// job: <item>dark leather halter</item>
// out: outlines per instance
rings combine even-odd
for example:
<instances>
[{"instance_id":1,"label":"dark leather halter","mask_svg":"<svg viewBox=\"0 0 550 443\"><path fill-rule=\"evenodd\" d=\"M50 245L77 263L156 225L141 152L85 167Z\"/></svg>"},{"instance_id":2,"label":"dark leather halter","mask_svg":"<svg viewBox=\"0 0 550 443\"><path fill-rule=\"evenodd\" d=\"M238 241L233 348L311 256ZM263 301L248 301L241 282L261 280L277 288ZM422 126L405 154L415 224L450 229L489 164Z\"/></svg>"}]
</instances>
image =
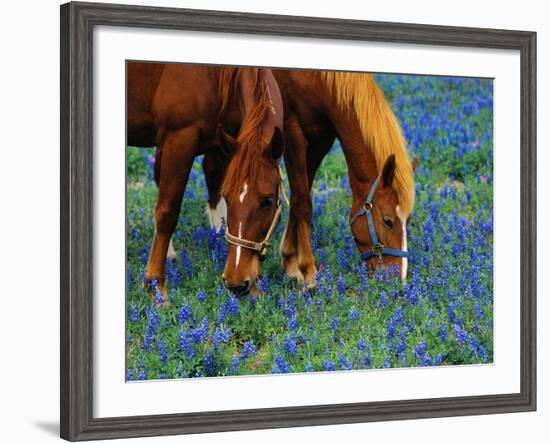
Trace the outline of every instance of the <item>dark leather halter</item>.
<instances>
[{"instance_id":1,"label":"dark leather halter","mask_svg":"<svg viewBox=\"0 0 550 443\"><path fill-rule=\"evenodd\" d=\"M279 166L279 176L278 195L276 201L276 210L268 231L263 239L259 242L243 239L235 236L230 233L228 227L225 232L225 238L227 242L236 246L241 246L252 250L258 253L259 257L262 262L267 257L269 242L274 232L282 212L281 203L281 195L285 204L290 205L284 187L281 168Z\"/></svg>"},{"instance_id":2,"label":"dark leather halter","mask_svg":"<svg viewBox=\"0 0 550 443\"><path fill-rule=\"evenodd\" d=\"M360 216L364 215L367 220L369 232L373 246L372 249L361 254L361 258L365 260L375 256L380 258L384 255L402 257L408 257L407 251L399 250L385 247L383 244L378 241L375 229L374 228L374 224L372 212L373 206L373 198L378 185L378 176L372 186L365 202L361 208L352 218L350 222L350 227Z\"/></svg>"}]
</instances>

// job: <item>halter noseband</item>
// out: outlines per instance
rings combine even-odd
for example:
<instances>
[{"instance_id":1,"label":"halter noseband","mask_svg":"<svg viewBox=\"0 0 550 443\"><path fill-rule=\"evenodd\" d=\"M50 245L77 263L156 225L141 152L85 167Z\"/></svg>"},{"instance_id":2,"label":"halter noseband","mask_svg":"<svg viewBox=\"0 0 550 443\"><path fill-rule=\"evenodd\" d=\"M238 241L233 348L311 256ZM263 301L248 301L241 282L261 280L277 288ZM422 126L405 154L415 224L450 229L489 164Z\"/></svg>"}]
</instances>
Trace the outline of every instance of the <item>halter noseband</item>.
<instances>
[{"instance_id":1,"label":"halter noseband","mask_svg":"<svg viewBox=\"0 0 550 443\"><path fill-rule=\"evenodd\" d=\"M263 240L259 242L243 239L235 236L230 233L228 227L225 232L225 238L227 242L236 246L241 246L257 252L261 261L263 261L267 257L269 242L274 232L282 212L280 198L282 196L284 201L288 206L289 202L285 191L282 176L282 171L279 166L279 179L278 194L276 202L276 210L270 226Z\"/></svg>"},{"instance_id":2,"label":"halter noseband","mask_svg":"<svg viewBox=\"0 0 550 443\"><path fill-rule=\"evenodd\" d=\"M361 259L365 260L375 256L379 257L379 259L384 255L400 257L408 257L408 253L405 251L384 247L384 245L378 241L374 227L373 214L372 216L373 202L373 198L378 185L378 176L374 182L364 203L360 210L353 216L350 222L350 226L362 215L366 216L369 232L373 246L372 249L361 254Z\"/></svg>"}]
</instances>

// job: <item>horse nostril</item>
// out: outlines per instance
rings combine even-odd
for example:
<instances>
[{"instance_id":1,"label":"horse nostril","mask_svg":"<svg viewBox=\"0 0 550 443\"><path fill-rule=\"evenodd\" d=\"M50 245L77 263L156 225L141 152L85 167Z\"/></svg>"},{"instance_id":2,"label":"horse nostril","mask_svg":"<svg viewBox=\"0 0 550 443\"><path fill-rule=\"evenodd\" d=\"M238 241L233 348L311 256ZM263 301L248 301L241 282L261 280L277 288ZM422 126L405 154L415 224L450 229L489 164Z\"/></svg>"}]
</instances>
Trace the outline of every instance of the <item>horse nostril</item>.
<instances>
[{"instance_id":1,"label":"horse nostril","mask_svg":"<svg viewBox=\"0 0 550 443\"><path fill-rule=\"evenodd\" d=\"M249 292L250 288L250 282L249 280L245 280L242 285L230 286L226 286L233 294L238 295L245 295Z\"/></svg>"}]
</instances>

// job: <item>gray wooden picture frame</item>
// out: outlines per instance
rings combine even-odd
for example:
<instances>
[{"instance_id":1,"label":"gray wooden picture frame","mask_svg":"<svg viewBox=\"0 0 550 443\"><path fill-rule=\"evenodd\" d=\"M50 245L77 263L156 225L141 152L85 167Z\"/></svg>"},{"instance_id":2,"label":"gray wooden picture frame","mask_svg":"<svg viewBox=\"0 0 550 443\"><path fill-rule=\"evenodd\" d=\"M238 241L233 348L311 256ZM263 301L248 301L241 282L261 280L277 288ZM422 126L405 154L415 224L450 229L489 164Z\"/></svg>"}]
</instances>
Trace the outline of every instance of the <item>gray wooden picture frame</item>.
<instances>
[{"instance_id":1,"label":"gray wooden picture frame","mask_svg":"<svg viewBox=\"0 0 550 443\"><path fill-rule=\"evenodd\" d=\"M304 426L527 411L536 410L536 33L531 32L318 18L88 3L69 3L61 6L61 157L61 215L61 295L60 306L61 328L61 390L60 395L61 437L70 441ZM520 264L521 289L521 311L520 392L492 395L277 408L156 415L97 418L93 416L93 201L93 105L92 100L93 28L101 25L110 26L242 33L249 34L423 44L481 48L509 49L519 51L521 68L521 161L520 190L521 250Z\"/></svg>"}]
</instances>

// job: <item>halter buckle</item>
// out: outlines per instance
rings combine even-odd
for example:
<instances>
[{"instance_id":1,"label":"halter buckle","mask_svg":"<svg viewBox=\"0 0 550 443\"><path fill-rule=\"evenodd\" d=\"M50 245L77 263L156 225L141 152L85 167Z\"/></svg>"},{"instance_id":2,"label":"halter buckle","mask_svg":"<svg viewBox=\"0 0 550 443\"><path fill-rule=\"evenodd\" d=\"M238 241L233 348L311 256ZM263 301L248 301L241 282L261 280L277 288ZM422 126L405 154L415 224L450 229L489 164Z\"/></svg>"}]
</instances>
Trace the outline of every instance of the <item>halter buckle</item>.
<instances>
[{"instance_id":1,"label":"halter buckle","mask_svg":"<svg viewBox=\"0 0 550 443\"><path fill-rule=\"evenodd\" d=\"M374 254L380 258L382 257L384 251L384 247L381 243L377 243L373 245L372 250Z\"/></svg>"},{"instance_id":2,"label":"halter buckle","mask_svg":"<svg viewBox=\"0 0 550 443\"><path fill-rule=\"evenodd\" d=\"M260 244L260 248L258 250L259 259L260 261L264 261L267 257L268 253L268 244L267 242L263 242Z\"/></svg>"},{"instance_id":3,"label":"halter buckle","mask_svg":"<svg viewBox=\"0 0 550 443\"><path fill-rule=\"evenodd\" d=\"M373 206L372 202L368 201L365 201L363 206L366 212L371 212L373 208Z\"/></svg>"}]
</instances>

